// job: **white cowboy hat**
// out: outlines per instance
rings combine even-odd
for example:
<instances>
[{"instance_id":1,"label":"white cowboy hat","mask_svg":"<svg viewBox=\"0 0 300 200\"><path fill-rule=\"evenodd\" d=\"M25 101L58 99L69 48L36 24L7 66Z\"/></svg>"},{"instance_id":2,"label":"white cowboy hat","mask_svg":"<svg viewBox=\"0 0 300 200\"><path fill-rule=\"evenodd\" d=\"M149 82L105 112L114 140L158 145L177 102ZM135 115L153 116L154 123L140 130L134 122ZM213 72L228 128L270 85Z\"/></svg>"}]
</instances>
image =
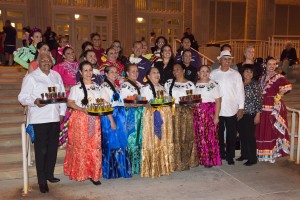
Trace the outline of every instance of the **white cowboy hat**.
<instances>
[{"instance_id":1,"label":"white cowboy hat","mask_svg":"<svg viewBox=\"0 0 300 200\"><path fill-rule=\"evenodd\" d=\"M221 55L217 57L218 60L222 59L220 58L227 56L225 57L233 58L235 57L232 57L230 51L228 50L224 50L219 54Z\"/></svg>"}]
</instances>

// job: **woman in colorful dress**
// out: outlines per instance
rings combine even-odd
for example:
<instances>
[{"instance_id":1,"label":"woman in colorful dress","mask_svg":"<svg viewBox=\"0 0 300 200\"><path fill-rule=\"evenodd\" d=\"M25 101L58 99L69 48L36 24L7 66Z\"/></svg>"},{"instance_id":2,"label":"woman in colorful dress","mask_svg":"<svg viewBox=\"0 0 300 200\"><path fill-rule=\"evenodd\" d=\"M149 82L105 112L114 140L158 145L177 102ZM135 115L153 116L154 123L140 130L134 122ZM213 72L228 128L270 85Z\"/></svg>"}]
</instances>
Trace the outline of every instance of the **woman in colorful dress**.
<instances>
[{"instance_id":1,"label":"woman in colorful dress","mask_svg":"<svg viewBox=\"0 0 300 200\"><path fill-rule=\"evenodd\" d=\"M107 59L104 63L103 62L99 68L101 76L102 75L104 74L104 70L106 66L115 66L117 70L118 74L117 81L116 79L116 84L119 88L122 83L123 83L123 79L122 75L124 70L124 66L121 62L117 60L118 54L115 48L111 47L106 50Z\"/></svg>"},{"instance_id":2,"label":"woman in colorful dress","mask_svg":"<svg viewBox=\"0 0 300 200\"><path fill-rule=\"evenodd\" d=\"M187 96L187 90L194 90L195 86L192 82L187 80L184 76L185 73L183 64L175 64L173 68L173 73L175 78L168 80L165 84L165 89L168 93L168 95L174 97L176 106L175 111L173 118L174 145L174 170L180 171L189 169L190 167L194 167L198 165L198 162L196 156L196 150L194 140L193 112L193 106L183 106L179 105L180 97Z\"/></svg>"},{"instance_id":3,"label":"woman in colorful dress","mask_svg":"<svg viewBox=\"0 0 300 200\"><path fill-rule=\"evenodd\" d=\"M88 104L95 103L97 98L100 98L99 86L95 84L92 80L93 69L91 64L85 60L79 66L82 76L81 80L78 84L71 88L70 94L68 98L68 106L73 109L69 122L68 141L66 148L66 156L64 162L64 174L72 180L81 181L88 179L95 185L100 185L101 183L99 180L102 174L102 162L101 139L101 132L100 117L88 115L86 107Z\"/></svg>"},{"instance_id":4,"label":"woman in colorful dress","mask_svg":"<svg viewBox=\"0 0 300 200\"><path fill-rule=\"evenodd\" d=\"M141 164L142 137L143 123L143 118L144 108L141 106L133 106L129 104L125 104L126 108L126 125L128 140L127 138L128 143L127 146L132 170L132 174L140 174ZM120 92L120 97L123 99L129 96L134 96L141 95L141 91L142 84L137 81L138 75L138 68L136 64L128 64L125 69L127 77L126 81L121 85Z\"/></svg>"},{"instance_id":5,"label":"woman in colorful dress","mask_svg":"<svg viewBox=\"0 0 300 200\"><path fill-rule=\"evenodd\" d=\"M115 81L118 76L117 68L113 66L105 66L104 72L106 77L100 87L100 97L104 99L107 102L111 103L114 110L112 115L106 116L101 116L102 138L102 153L103 157L102 164L102 168L103 178L109 179L122 177L127 178L131 178L131 169L130 162L128 157L127 144L126 121L126 115L123 101L121 100L118 90L120 89L116 86Z\"/></svg>"},{"instance_id":6,"label":"woman in colorful dress","mask_svg":"<svg viewBox=\"0 0 300 200\"><path fill-rule=\"evenodd\" d=\"M29 73L30 73L37 69L38 67L37 62L36 58L37 59L39 53L45 53L51 56L52 62L55 63L55 62L54 58L52 58L49 48L48 44L47 44L43 42L39 42L36 47L37 51L36 51L34 60L29 63L28 72Z\"/></svg>"},{"instance_id":7,"label":"woman in colorful dress","mask_svg":"<svg viewBox=\"0 0 300 200\"><path fill-rule=\"evenodd\" d=\"M219 114L221 106L221 95L219 85L214 81L209 79L210 73L210 69L206 66L201 66L198 72L198 76L199 78L196 84L195 94L201 94L202 102L198 104L194 107L194 119L195 141L197 151L197 155L199 160L199 164L204 166L208 168L213 166L217 166L222 165L219 151L218 136L218 130Z\"/></svg>"},{"instance_id":8,"label":"woman in colorful dress","mask_svg":"<svg viewBox=\"0 0 300 200\"><path fill-rule=\"evenodd\" d=\"M63 36L59 37L58 41L59 47L56 49L52 49L51 52L52 57L56 60L56 65L61 63L65 61L64 60L63 51L65 47L69 47L70 46L69 43L69 37L65 35L66 36Z\"/></svg>"},{"instance_id":9,"label":"woman in colorful dress","mask_svg":"<svg viewBox=\"0 0 300 200\"><path fill-rule=\"evenodd\" d=\"M119 61L125 66L125 65L127 61L127 57L123 55L123 49L121 45L121 42L118 40L114 40L111 46L112 47L116 49L114 50L116 50L118 54L117 59Z\"/></svg>"},{"instance_id":10,"label":"woman in colorful dress","mask_svg":"<svg viewBox=\"0 0 300 200\"><path fill-rule=\"evenodd\" d=\"M78 71L79 67L79 65L75 60L75 54L74 50L70 47L66 46L63 50L63 54L64 62L54 66L53 70L58 72L60 74L63 81L66 92L66 97L68 97L70 92L70 88L74 86L76 83L76 75ZM68 136L67 135L68 125L68 121L70 114L70 109L67 109L66 114L64 119L64 123L61 124L61 130L60 134L59 145L60 147L64 147L64 146L67 141Z\"/></svg>"},{"instance_id":11,"label":"woman in colorful dress","mask_svg":"<svg viewBox=\"0 0 300 200\"><path fill-rule=\"evenodd\" d=\"M141 177L150 177L154 178L163 175L170 175L174 170L173 168L174 156L173 131L172 126L172 115L171 106L161 107L157 108L147 107L144 112L143 132L142 145L142 160ZM141 95L149 101L157 97L157 91L162 90L166 94L165 90L163 86L159 84L160 76L160 72L156 67L152 67L147 73L147 84L141 88Z\"/></svg>"},{"instance_id":12,"label":"woman in colorful dress","mask_svg":"<svg viewBox=\"0 0 300 200\"><path fill-rule=\"evenodd\" d=\"M29 47L23 47L14 52L14 61L22 66L27 69L28 69L29 65L29 63L35 59L36 51L37 51L36 48L37 44L42 41L42 33L41 29L35 28L33 29L32 29L30 34L29 36L29 40L30 44Z\"/></svg>"},{"instance_id":13,"label":"woman in colorful dress","mask_svg":"<svg viewBox=\"0 0 300 200\"><path fill-rule=\"evenodd\" d=\"M154 63L154 66L158 68L160 72L160 84L164 85L165 84L167 80L172 79L174 78L173 71L174 60L174 56L172 51L172 47L168 44L166 44L161 47L161 59Z\"/></svg>"},{"instance_id":14,"label":"woman in colorful dress","mask_svg":"<svg viewBox=\"0 0 300 200\"><path fill-rule=\"evenodd\" d=\"M256 140L258 160L261 161L267 161L271 163L275 163L275 159L279 157L287 156L289 153L289 148L290 146L288 138L289 138L288 133L287 114L286 107L281 99L284 94L292 89L292 86L284 76L275 72L277 65L276 60L272 58L267 59L266 74L263 75L261 79L261 84L263 92L262 112L260 118L260 122L256 128Z\"/></svg>"},{"instance_id":15,"label":"woman in colorful dress","mask_svg":"<svg viewBox=\"0 0 300 200\"><path fill-rule=\"evenodd\" d=\"M238 122L237 127L239 134L241 142L241 156L235 160L239 161L248 160L243 165L249 166L253 165L257 163L256 147L255 128L256 124L260 123L260 114L262 110L262 99L261 88L258 83L255 79L255 68L254 64L244 64L241 70L241 74L243 79L245 95L244 113L242 118Z\"/></svg>"}]
</instances>

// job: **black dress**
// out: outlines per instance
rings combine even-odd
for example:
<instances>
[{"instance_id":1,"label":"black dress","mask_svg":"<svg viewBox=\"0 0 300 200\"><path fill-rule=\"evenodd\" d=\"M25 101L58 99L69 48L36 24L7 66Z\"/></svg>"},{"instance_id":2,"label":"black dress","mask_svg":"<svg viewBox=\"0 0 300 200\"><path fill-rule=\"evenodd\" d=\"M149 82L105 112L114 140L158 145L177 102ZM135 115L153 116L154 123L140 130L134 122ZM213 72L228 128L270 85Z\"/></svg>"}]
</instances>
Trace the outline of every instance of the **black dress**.
<instances>
[{"instance_id":1,"label":"black dress","mask_svg":"<svg viewBox=\"0 0 300 200\"><path fill-rule=\"evenodd\" d=\"M164 69L164 62L162 61L158 61L154 63L154 66L159 69L160 75L160 79L159 83L162 85L164 85L168 79L172 79L174 78L173 71L174 59L170 59L166 67Z\"/></svg>"}]
</instances>

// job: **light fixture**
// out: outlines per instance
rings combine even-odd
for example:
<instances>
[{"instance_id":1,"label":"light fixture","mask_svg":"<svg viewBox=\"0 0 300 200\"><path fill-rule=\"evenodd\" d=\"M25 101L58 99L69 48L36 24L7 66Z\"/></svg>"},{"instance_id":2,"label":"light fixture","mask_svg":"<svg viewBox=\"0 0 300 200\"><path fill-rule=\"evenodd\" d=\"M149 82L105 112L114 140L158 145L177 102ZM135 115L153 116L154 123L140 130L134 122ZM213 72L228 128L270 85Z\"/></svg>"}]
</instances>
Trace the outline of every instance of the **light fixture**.
<instances>
[{"instance_id":1,"label":"light fixture","mask_svg":"<svg viewBox=\"0 0 300 200\"><path fill-rule=\"evenodd\" d=\"M11 23L12 27L15 27L15 23Z\"/></svg>"},{"instance_id":2,"label":"light fixture","mask_svg":"<svg viewBox=\"0 0 300 200\"><path fill-rule=\"evenodd\" d=\"M80 15L78 14L76 14L74 15L75 19L79 19Z\"/></svg>"},{"instance_id":3,"label":"light fixture","mask_svg":"<svg viewBox=\"0 0 300 200\"><path fill-rule=\"evenodd\" d=\"M0 9L0 14L1 16L2 12Z\"/></svg>"},{"instance_id":4,"label":"light fixture","mask_svg":"<svg viewBox=\"0 0 300 200\"><path fill-rule=\"evenodd\" d=\"M139 17L138 16L137 21L141 23L144 19L141 17Z\"/></svg>"}]
</instances>

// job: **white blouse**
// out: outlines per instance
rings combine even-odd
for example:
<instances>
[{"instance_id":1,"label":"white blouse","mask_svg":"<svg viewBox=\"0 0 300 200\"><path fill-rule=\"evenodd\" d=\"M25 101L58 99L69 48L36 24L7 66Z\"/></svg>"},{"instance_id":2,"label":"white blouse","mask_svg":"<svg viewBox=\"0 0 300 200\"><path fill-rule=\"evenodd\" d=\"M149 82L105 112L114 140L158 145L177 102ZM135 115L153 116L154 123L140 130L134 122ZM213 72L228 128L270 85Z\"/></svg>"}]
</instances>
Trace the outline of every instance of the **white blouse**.
<instances>
[{"instance_id":1,"label":"white blouse","mask_svg":"<svg viewBox=\"0 0 300 200\"><path fill-rule=\"evenodd\" d=\"M84 97L84 92L81 84L80 82L71 88L70 93L68 99L73 100L74 100L76 105L80 107L84 107L83 106L81 102ZM85 85L86 89L87 89L87 93L89 104L94 103L96 103L96 99L99 98L101 98L100 94L100 90L99 86L95 83L89 85Z\"/></svg>"},{"instance_id":2,"label":"white blouse","mask_svg":"<svg viewBox=\"0 0 300 200\"><path fill-rule=\"evenodd\" d=\"M129 96L138 95L138 92L136 88L128 82L127 81L123 83L120 88L120 95L121 99L127 98ZM137 85L140 89L142 87L142 83L141 85L138 81L137 84Z\"/></svg>"},{"instance_id":3,"label":"white blouse","mask_svg":"<svg viewBox=\"0 0 300 200\"><path fill-rule=\"evenodd\" d=\"M102 98L107 102L111 103L112 105L112 107L119 106L124 106L123 100L120 97L120 101L114 101L112 97L113 97L114 92L111 88L109 84L107 82L103 82L100 87L100 97ZM116 87L116 91L119 92L117 88Z\"/></svg>"},{"instance_id":4,"label":"white blouse","mask_svg":"<svg viewBox=\"0 0 300 200\"><path fill-rule=\"evenodd\" d=\"M194 94L201 94L202 102L215 102L215 100L221 97L220 89L218 83L212 80L211 80L207 83L196 83L195 87L197 88L194 90Z\"/></svg>"},{"instance_id":5,"label":"white blouse","mask_svg":"<svg viewBox=\"0 0 300 200\"><path fill-rule=\"evenodd\" d=\"M193 90L195 89L195 85L190 81L189 81L185 83L175 82L173 87L172 90L172 97L176 98L175 99L175 103L178 104L179 104L179 97L186 96L187 96L186 91L187 90ZM169 92L170 87L173 80L174 79L169 79L165 84L165 89L170 96L171 96Z\"/></svg>"},{"instance_id":6,"label":"white blouse","mask_svg":"<svg viewBox=\"0 0 300 200\"><path fill-rule=\"evenodd\" d=\"M141 90L141 95L142 97L146 97L147 101L148 100L154 99L154 97L150 84L147 84L143 86ZM164 87L160 85L158 86L154 86L155 90L156 93L158 90L162 90L164 91L164 95L168 95L167 94Z\"/></svg>"}]
</instances>

